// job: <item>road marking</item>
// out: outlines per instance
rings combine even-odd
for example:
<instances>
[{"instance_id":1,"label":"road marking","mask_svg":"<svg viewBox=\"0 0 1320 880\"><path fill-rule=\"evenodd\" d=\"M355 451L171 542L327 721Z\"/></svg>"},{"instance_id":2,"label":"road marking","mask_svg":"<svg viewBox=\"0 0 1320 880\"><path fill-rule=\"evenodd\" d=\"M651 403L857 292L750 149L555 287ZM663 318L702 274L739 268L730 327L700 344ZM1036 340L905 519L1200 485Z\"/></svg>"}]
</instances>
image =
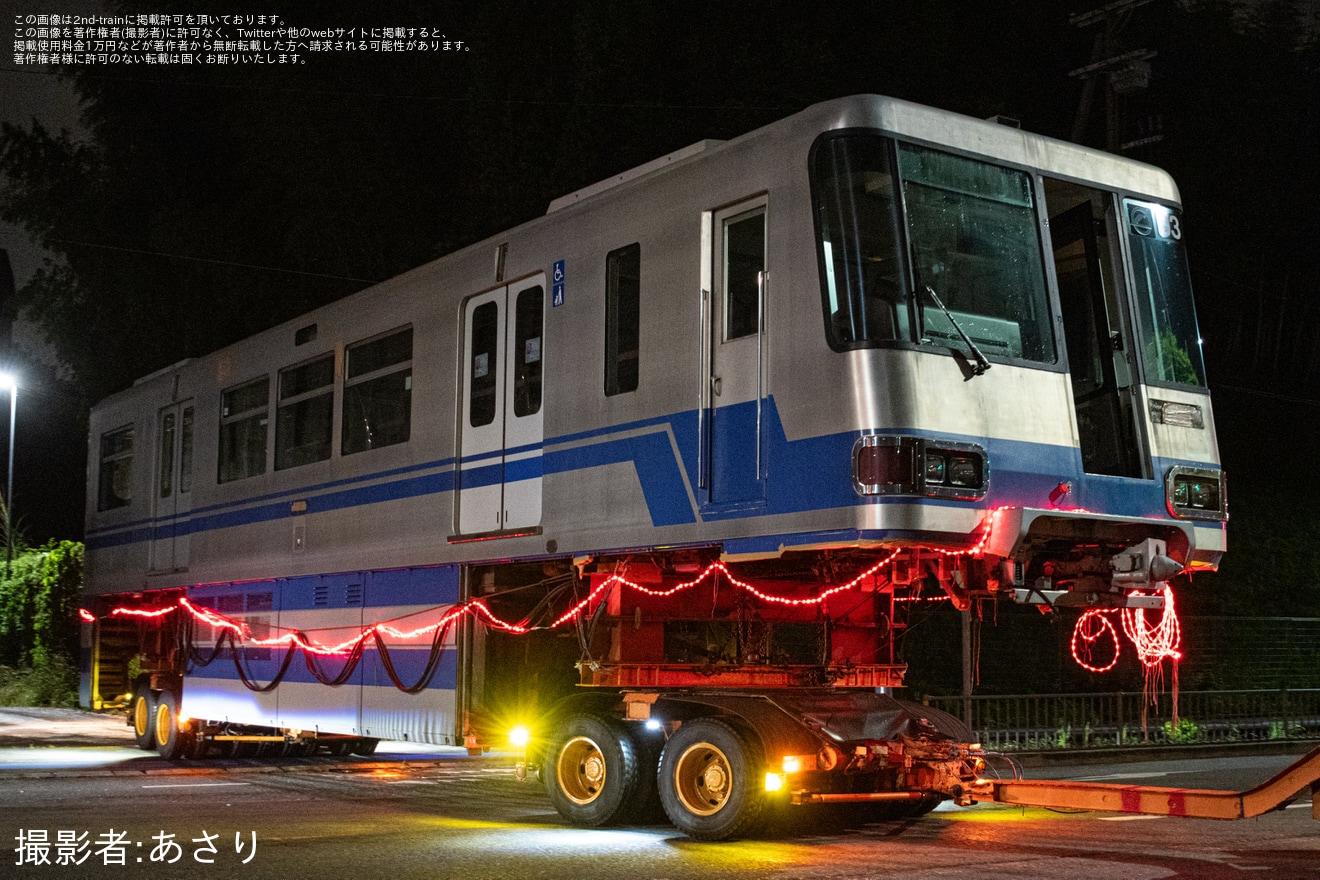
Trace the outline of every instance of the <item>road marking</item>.
<instances>
[{"instance_id":1,"label":"road marking","mask_svg":"<svg viewBox=\"0 0 1320 880\"><path fill-rule=\"evenodd\" d=\"M1157 778L1171 775L1171 772L1139 772L1135 773L1112 774L1095 776L1077 777L1072 781L1092 781L1115 780L1140 779Z\"/></svg>"},{"instance_id":2,"label":"road marking","mask_svg":"<svg viewBox=\"0 0 1320 880\"><path fill-rule=\"evenodd\" d=\"M1312 804L1302 803L1294 803L1286 806L1285 809L1307 809L1311 808Z\"/></svg>"},{"instance_id":3,"label":"road marking","mask_svg":"<svg viewBox=\"0 0 1320 880\"><path fill-rule=\"evenodd\" d=\"M388 780L386 784L403 785L431 785L438 784L433 781L425 780Z\"/></svg>"},{"instance_id":4,"label":"road marking","mask_svg":"<svg viewBox=\"0 0 1320 880\"><path fill-rule=\"evenodd\" d=\"M205 787L228 786L246 786L252 784L245 782L208 782L204 783L172 784L160 784L142 785L141 788L164 788L187 787Z\"/></svg>"},{"instance_id":5,"label":"road marking","mask_svg":"<svg viewBox=\"0 0 1320 880\"><path fill-rule=\"evenodd\" d=\"M1166 817L1159 815L1146 815L1126 815L1118 816L1100 817L1100 821L1131 821L1161 819Z\"/></svg>"}]
</instances>

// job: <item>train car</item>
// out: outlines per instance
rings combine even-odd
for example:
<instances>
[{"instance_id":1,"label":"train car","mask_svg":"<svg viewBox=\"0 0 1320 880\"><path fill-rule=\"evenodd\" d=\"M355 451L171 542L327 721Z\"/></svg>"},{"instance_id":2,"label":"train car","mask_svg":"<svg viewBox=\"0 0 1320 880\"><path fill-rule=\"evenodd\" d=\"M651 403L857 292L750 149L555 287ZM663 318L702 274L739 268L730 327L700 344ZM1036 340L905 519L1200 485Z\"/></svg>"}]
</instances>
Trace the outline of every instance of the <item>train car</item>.
<instances>
[{"instance_id":1,"label":"train car","mask_svg":"<svg viewBox=\"0 0 1320 880\"><path fill-rule=\"evenodd\" d=\"M999 599L1058 609L1160 609L1170 577L1215 567L1225 549L1226 496L1189 281L1178 188L1160 169L1011 128L881 96L831 100L728 142L705 141L554 201L544 216L219 351L163 369L96 405L91 415L87 515L89 706L128 700L139 744L174 757L224 748L369 750L382 737L489 749L516 726L531 731L527 754L561 813L584 826L622 820L657 798L682 831L707 839L745 831L768 801L888 800L916 810L959 793L978 761L959 721L894 700L905 670L895 646L913 601Z\"/></svg>"}]
</instances>

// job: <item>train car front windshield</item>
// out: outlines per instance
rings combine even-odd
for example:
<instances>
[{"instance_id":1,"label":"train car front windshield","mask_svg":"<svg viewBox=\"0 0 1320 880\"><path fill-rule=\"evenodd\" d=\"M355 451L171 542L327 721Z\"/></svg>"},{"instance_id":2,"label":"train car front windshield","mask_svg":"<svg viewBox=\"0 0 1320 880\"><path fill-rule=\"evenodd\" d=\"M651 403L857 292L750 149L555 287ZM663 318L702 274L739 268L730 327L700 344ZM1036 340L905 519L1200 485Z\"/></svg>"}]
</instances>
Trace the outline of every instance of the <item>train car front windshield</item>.
<instances>
[{"instance_id":1,"label":"train car front windshield","mask_svg":"<svg viewBox=\"0 0 1320 880\"><path fill-rule=\"evenodd\" d=\"M1056 353L1032 176L1022 171L864 133L827 137L817 144L811 160L827 334L832 348L842 350L899 342L958 347L961 329L989 356L1054 364Z\"/></svg>"},{"instance_id":2,"label":"train car front windshield","mask_svg":"<svg viewBox=\"0 0 1320 880\"><path fill-rule=\"evenodd\" d=\"M1026 171L911 144L867 132L848 132L821 137L811 155L811 172L826 335L834 351L902 344L963 349L960 330L989 358L1054 365L1058 358L1034 180ZM1206 380L1183 240L1182 218L1176 207L1125 197L1121 207L1132 266L1133 304L1148 383L1204 387Z\"/></svg>"}]
</instances>

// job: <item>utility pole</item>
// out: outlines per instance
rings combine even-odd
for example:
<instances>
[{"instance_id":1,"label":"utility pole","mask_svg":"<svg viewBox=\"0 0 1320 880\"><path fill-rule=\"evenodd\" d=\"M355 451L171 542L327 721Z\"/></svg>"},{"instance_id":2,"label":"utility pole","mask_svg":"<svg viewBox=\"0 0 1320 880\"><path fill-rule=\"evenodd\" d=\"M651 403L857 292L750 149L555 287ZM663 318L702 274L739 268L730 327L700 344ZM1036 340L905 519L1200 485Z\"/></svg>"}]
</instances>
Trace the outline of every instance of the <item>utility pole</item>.
<instances>
[{"instance_id":1,"label":"utility pole","mask_svg":"<svg viewBox=\"0 0 1320 880\"><path fill-rule=\"evenodd\" d=\"M1154 0L1117 0L1100 8L1069 17L1070 25L1081 28L1098 27L1093 44L1091 63L1070 72L1069 76L1083 79L1083 91L1070 140L1081 143L1089 126L1097 88L1104 88L1105 118L1105 148L1113 153L1162 140L1157 121L1145 135L1127 143L1122 142L1122 118L1120 97L1142 91L1149 86L1151 68L1150 61L1158 53L1144 49L1120 51L1119 35L1131 18L1133 10Z\"/></svg>"}]
</instances>

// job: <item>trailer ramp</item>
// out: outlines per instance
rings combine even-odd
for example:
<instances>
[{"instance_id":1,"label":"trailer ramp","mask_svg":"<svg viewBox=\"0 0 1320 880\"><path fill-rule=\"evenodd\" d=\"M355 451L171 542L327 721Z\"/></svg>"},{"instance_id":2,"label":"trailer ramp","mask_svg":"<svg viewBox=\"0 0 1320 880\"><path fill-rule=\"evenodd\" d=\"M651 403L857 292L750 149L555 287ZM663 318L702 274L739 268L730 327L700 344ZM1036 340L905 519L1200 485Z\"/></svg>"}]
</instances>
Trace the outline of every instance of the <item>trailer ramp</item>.
<instances>
[{"instance_id":1,"label":"trailer ramp","mask_svg":"<svg viewBox=\"0 0 1320 880\"><path fill-rule=\"evenodd\" d=\"M1042 780L1008 780L978 779L968 793L974 800L1037 807L1230 820L1250 818L1284 806L1309 785L1313 818L1320 820L1320 747L1317 747L1261 785L1242 792L1170 788L1121 784Z\"/></svg>"}]
</instances>

